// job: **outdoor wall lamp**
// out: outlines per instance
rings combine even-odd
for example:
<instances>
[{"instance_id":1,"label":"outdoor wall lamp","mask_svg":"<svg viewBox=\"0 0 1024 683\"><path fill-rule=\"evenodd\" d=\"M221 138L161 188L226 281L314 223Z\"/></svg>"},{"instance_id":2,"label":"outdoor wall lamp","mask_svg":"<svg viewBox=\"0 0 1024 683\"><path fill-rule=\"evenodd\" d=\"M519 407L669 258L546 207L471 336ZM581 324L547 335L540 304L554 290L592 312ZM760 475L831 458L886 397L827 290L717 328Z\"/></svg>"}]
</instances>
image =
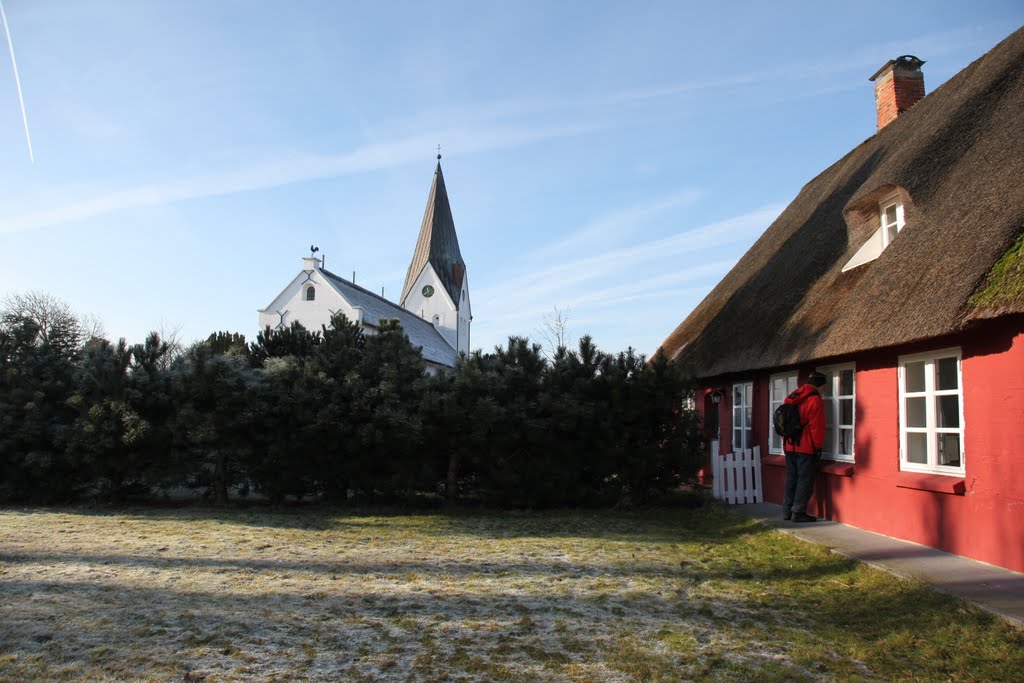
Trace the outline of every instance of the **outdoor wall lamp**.
<instances>
[{"instance_id":1,"label":"outdoor wall lamp","mask_svg":"<svg viewBox=\"0 0 1024 683\"><path fill-rule=\"evenodd\" d=\"M711 392L711 397L712 401L716 406L720 404L723 398L723 392L717 389Z\"/></svg>"}]
</instances>

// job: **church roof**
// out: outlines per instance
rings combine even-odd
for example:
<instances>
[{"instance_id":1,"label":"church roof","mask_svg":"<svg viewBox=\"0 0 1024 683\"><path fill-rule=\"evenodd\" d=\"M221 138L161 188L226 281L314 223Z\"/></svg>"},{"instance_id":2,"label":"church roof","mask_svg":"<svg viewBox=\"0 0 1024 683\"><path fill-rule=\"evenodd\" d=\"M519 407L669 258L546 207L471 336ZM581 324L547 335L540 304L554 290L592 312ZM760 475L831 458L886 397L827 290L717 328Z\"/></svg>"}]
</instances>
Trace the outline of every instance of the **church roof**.
<instances>
[{"instance_id":1,"label":"church roof","mask_svg":"<svg viewBox=\"0 0 1024 683\"><path fill-rule=\"evenodd\" d=\"M1022 28L812 180L715 288L660 346L701 378L791 365L956 334L979 319L1024 313L1024 124L1024 32ZM877 209L882 193L900 190L907 212L906 226L876 260L844 272L844 268L878 224L861 221L858 216Z\"/></svg>"},{"instance_id":2,"label":"church roof","mask_svg":"<svg viewBox=\"0 0 1024 683\"><path fill-rule=\"evenodd\" d=\"M453 303L458 307L460 300L460 293L466 269L461 254L440 163L438 161L414 254L407 273L400 300L403 305L423 269L428 262L436 273Z\"/></svg>"},{"instance_id":3,"label":"church roof","mask_svg":"<svg viewBox=\"0 0 1024 683\"><path fill-rule=\"evenodd\" d=\"M351 306L361 308L363 312L363 323L378 328L382 319L398 319L403 329L413 346L421 347L423 358L429 362L450 367L456 365L457 353L435 328L432 324L400 306L333 273L321 268L320 271L330 284Z\"/></svg>"}]
</instances>

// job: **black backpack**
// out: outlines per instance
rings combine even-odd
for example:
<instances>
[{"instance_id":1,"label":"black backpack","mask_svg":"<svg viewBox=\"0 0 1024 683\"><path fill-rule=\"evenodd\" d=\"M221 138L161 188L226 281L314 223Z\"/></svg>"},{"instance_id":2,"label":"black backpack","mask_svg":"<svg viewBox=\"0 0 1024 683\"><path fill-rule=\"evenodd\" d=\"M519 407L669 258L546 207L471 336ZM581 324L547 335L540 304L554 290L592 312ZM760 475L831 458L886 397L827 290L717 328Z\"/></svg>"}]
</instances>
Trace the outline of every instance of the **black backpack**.
<instances>
[{"instance_id":1,"label":"black backpack","mask_svg":"<svg viewBox=\"0 0 1024 683\"><path fill-rule=\"evenodd\" d=\"M800 420L799 403L783 403L773 412L773 426L777 434L793 441L799 441L802 433L803 426Z\"/></svg>"}]
</instances>

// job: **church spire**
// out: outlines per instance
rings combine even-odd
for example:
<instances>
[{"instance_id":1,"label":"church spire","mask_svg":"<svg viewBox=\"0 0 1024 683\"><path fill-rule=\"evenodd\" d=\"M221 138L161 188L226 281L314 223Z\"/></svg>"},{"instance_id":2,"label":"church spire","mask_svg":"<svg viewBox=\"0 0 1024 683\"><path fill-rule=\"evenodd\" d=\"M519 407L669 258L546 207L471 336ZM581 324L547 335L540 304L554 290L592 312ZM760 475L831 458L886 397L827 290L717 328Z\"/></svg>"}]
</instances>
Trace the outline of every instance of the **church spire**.
<instances>
[{"instance_id":1,"label":"church spire","mask_svg":"<svg viewBox=\"0 0 1024 683\"><path fill-rule=\"evenodd\" d=\"M404 305L422 271L429 263L454 304L457 308L460 303L462 285L465 277L466 269L460 250L440 163L441 156L439 151L438 160L417 243L405 280L399 304Z\"/></svg>"}]
</instances>

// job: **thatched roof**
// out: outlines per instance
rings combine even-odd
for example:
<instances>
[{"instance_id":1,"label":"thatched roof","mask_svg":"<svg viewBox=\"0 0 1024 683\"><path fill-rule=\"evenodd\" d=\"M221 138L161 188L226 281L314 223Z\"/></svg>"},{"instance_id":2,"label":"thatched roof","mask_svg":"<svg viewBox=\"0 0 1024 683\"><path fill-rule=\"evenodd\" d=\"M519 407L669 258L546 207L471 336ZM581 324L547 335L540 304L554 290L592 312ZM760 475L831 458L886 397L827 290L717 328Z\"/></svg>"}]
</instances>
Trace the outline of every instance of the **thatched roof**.
<instances>
[{"instance_id":1,"label":"thatched roof","mask_svg":"<svg viewBox=\"0 0 1024 683\"><path fill-rule=\"evenodd\" d=\"M1024 232L1024 32L1022 28L812 180L716 287L662 344L662 349L701 377L802 363L951 334L975 319L1024 312L1020 249L1014 246ZM905 206L906 226L876 260L843 273L844 266L878 227L878 201L897 191ZM986 299L980 295L988 291L999 295Z\"/></svg>"}]
</instances>

